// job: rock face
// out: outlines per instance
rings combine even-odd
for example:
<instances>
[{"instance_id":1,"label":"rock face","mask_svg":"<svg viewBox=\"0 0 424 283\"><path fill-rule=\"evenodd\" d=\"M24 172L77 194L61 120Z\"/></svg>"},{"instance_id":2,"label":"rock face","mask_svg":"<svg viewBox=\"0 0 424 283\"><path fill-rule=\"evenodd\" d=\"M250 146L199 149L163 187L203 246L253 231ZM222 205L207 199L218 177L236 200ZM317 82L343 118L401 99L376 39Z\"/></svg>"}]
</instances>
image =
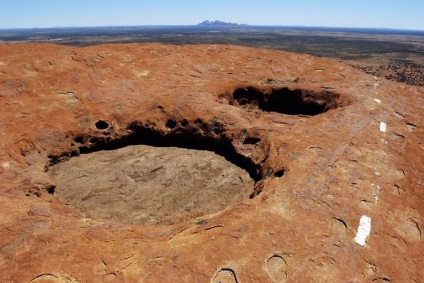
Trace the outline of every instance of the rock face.
<instances>
[{"instance_id":1,"label":"rock face","mask_svg":"<svg viewBox=\"0 0 424 283\"><path fill-rule=\"evenodd\" d=\"M178 46L153 44L105 45L77 48L43 44L0 45L0 174L0 282L316 282L418 282L424 277L423 218L424 141L423 122L424 89L374 78L337 61L276 51L216 45ZM82 170L77 174L96 173L103 177L122 176L122 182L115 183L140 191L147 181L129 185L128 175L142 175L142 171L129 171L106 155L109 166L103 166L94 156L120 149L137 158L137 151L132 145L154 146L162 150L178 147L216 154L237 166L240 174L250 175L253 184L241 190L242 180L223 179L241 192L236 202L197 203L202 213L168 220L163 218L133 223L119 218L88 214L67 203L78 199L63 200L59 190L71 181L53 178L57 166L70 166L67 172ZM149 172L158 174L157 181L146 187L152 190L169 177L159 167L173 165L158 158ZM219 175L205 169L205 188L219 190ZM100 190L107 182L89 175L93 190ZM159 203L169 191L165 185L150 203ZM91 171L76 163L80 157L93 162ZM189 153L194 156L187 159L201 158L201 154ZM190 202L190 196L185 193L180 196ZM171 213L181 213L177 204ZM172 170L183 170L178 162ZM215 169L227 168L221 163ZM147 156L156 154L147 149ZM202 209L216 205L213 210Z\"/></svg>"}]
</instances>

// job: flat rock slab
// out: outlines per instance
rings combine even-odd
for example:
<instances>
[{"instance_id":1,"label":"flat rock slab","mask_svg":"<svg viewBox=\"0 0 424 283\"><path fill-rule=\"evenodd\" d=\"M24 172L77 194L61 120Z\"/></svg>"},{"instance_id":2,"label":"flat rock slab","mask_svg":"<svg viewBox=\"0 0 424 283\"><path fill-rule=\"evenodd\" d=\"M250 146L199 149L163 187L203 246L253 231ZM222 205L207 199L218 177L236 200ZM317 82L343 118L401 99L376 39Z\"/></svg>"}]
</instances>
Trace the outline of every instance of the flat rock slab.
<instances>
[{"instance_id":1,"label":"flat rock slab","mask_svg":"<svg viewBox=\"0 0 424 283\"><path fill-rule=\"evenodd\" d=\"M335 60L263 49L221 45L191 45L131 44L99 45L82 48L44 44L1 44L0 52L0 282L420 282L424 276L423 214L424 89L374 78ZM186 164L176 158L166 166L165 155L149 152L156 159L135 169L132 165L146 156L136 154L127 163L107 156L90 164L92 155L101 155L103 150L130 150L133 145L186 148L216 153L238 166L232 170L204 154L198 161ZM118 192L118 196L102 205L80 193L65 201L59 191L76 182L82 193L94 192L94 196ZM188 179L194 184L200 182L207 191L186 187L187 192L176 197L177 178ZM104 209L117 209L122 217L125 203L130 217L142 221L135 223L104 215ZM150 207L159 214L131 209L137 205L123 200L130 197L129 192L138 196L144 208ZM256 184L245 192L246 179L238 170L247 171ZM53 179L50 171L76 162ZM159 205L172 207L177 220L172 220ZM199 212L196 199L207 200L210 194L212 200L201 205L208 210ZM83 177L90 170L103 176L100 180ZM204 167L202 177L187 172ZM242 178L225 179L231 171ZM121 183L112 189L105 188L118 179ZM139 190L150 190L149 194L141 194ZM160 201L170 192L166 203ZM79 159L87 161L77 165Z\"/></svg>"},{"instance_id":2,"label":"flat rock slab","mask_svg":"<svg viewBox=\"0 0 424 283\"><path fill-rule=\"evenodd\" d=\"M254 182L250 177L247 172L212 152L171 147L154 147L142 145L125 147L117 150L101 151L79 156L51 167L49 171L56 186L55 190L60 200L82 211L86 217L97 219L111 219L119 222L130 223L172 223L218 212L229 206L239 203L243 200L248 199L253 190Z\"/></svg>"}]
</instances>

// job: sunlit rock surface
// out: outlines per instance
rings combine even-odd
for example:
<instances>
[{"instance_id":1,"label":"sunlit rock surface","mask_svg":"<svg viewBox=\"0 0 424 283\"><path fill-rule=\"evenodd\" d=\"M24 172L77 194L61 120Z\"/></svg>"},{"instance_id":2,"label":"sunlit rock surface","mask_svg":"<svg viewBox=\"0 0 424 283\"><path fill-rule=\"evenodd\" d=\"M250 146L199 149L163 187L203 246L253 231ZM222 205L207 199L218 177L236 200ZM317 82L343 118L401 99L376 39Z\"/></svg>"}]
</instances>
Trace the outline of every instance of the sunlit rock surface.
<instances>
[{"instance_id":1,"label":"sunlit rock surface","mask_svg":"<svg viewBox=\"0 0 424 283\"><path fill-rule=\"evenodd\" d=\"M81 48L52 45L18 44L0 46L0 282L372 282L419 282L424 278L423 217L423 121L424 89L374 78L337 61L276 51L217 45L177 46L153 44L101 45ZM81 157L94 160L91 156L106 150L127 150L134 145L206 151L232 164L245 175L237 180L225 179L237 192L244 179L252 182L233 202L217 203L214 209L187 217L165 218L135 223L117 218L91 214L61 198L61 183L52 177L52 170ZM110 172L113 162L102 167L99 161L93 171L116 182L117 189L133 186L143 197L136 182L130 184L132 175L142 177L144 172L117 166L122 172ZM372 221L364 241L355 241L363 214ZM79 178L89 178L94 191L104 185L100 178L97 184L83 165ZM148 174L165 174L166 155L163 164L146 169ZM147 186L153 192L157 183L166 182L168 175ZM221 185L215 177L200 188ZM224 165L203 169L219 172ZM194 179L190 172L181 181ZM183 192L181 198L190 201L190 196Z\"/></svg>"}]
</instances>

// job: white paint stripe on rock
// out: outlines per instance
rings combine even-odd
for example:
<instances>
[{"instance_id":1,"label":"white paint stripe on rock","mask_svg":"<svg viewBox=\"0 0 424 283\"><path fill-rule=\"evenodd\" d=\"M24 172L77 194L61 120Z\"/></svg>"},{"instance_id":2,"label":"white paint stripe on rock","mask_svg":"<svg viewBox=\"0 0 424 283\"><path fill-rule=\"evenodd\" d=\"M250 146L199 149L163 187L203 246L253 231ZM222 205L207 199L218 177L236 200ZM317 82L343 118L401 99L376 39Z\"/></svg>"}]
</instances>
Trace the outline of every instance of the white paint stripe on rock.
<instances>
[{"instance_id":1,"label":"white paint stripe on rock","mask_svg":"<svg viewBox=\"0 0 424 283\"><path fill-rule=\"evenodd\" d=\"M371 228L371 218L365 215L362 215L360 219L358 228L357 233L354 239L354 241L360 245L364 246L367 238L370 234Z\"/></svg>"},{"instance_id":2,"label":"white paint stripe on rock","mask_svg":"<svg viewBox=\"0 0 424 283\"><path fill-rule=\"evenodd\" d=\"M381 132L386 132L387 128L387 124L384 122L380 122L380 127L379 128Z\"/></svg>"}]
</instances>

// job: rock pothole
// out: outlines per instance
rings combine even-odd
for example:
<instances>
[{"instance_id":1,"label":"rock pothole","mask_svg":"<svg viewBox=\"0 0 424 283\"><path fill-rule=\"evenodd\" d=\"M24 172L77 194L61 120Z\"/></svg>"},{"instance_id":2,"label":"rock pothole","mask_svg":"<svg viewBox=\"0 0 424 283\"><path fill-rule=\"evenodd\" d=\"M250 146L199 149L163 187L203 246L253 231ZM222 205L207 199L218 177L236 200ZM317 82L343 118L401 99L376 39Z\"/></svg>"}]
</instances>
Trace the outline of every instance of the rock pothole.
<instances>
[{"instance_id":1,"label":"rock pothole","mask_svg":"<svg viewBox=\"0 0 424 283\"><path fill-rule=\"evenodd\" d=\"M108 128L109 126L109 125L106 121L100 120L99 120L95 123L95 127L100 130L104 130Z\"/></svg>"},{"instance_id":2,"label":"rock pothole","mask_svg":"<svg viewBox=\"0 0 424 283\"><path fill-rule=\"evenodd\" d=\"M259 89L254 87L248 87L244 88L238 88L232 92L226 92L219 97L231 105L244 109L259 110L267 112L274 112L289 115L299 115L314 116L339 107L343 106L340 100L340 95L336 93L328 91L316 92L311 90L282 88L275 88L265 91Z\"/></svg>"},{"instance_id":3,"label":"rock pothole","mask_svg":"<svg viewBox=\"0 0 424 283\"><path fill-rule=\"evenodd\" d=\"M273 282L280 282L282 283L287 282L288 277L286 272L285 269L287 265L287 263L285 259L280 255L274 255L272 256L266 260L265 265L265 269L268 273Z\"/></svg>"},{"instance_id":4,"label":"rock pothole","mask_svg":"<svg viewBox=\"0 0 424 283\"><path fill-rule=\"evenodd\" d=\"M237 279L235 271L229 268L223 268L217 272L211 282L214 283L238 283L239 281Z\"/></svg>"},{"instance_id":5,"label":"rock pothole","mask_svg":"<svg viewBox=\"0 0 424 283\"><path fill-rule=\"evenodd\" d=\"M76 151L50 156L48 170L56 187L54 192L60 200L79 210L87 217L99 219L109 219L127 223L174 223L221 211L259 194L264 185L260 181L269 177L281 178L285 169L274 170L268 167L263 174L262 164L257 164L237 151L233 143L233 138L226 135L223 127L218 123L205 123L200 118L192 121L170 118L161 127L151 122L133 122L127 128L126 135L119 135L109 131L100 131L94 136L88 134L76 136L74 140L78 147ZM260 149L261 139L251 141ZM114 130L113 126L108 124L109 129ZM241 140L242 147L247 145ZM110 136L120 136L114 139Z\"/></svg>"},{"instance_id":6,"label":"rock pothole","mask_svg":"<svg viewBox=\"0 0 424 283\"><path fill-rule=\"evenodd\" d=\"M143 145L135 145L113 150L96 152L79 156L51 167L50 171L56 185L56 193L60 200L80 210L87 217L101 219L110 219L122 222L133 223L171 223L185 220L207 214L218 212L245 199L251 194L254 182L246 171L229 162L223 157L209 151L192 150L172 147L155 147Z\"/></svg>"}]
</instances>

